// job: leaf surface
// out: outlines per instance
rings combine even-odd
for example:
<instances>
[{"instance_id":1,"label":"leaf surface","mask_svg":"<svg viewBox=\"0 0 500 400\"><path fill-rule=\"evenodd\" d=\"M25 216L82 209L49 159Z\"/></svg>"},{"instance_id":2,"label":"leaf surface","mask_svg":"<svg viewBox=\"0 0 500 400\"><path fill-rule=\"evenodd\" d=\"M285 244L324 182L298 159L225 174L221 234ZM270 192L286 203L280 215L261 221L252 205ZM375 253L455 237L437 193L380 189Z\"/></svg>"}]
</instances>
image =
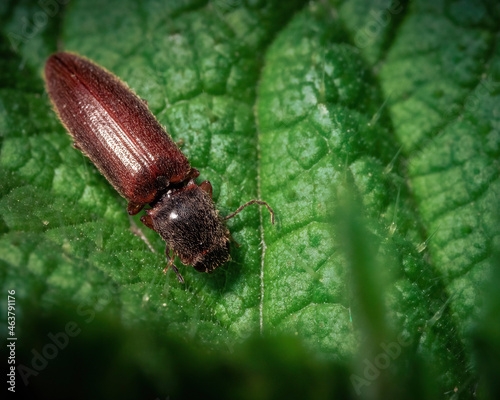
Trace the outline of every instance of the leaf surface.
<instances>
[{"instance_id":1,"label":"leaf surface","mask_svg":"<svg viewBox=\"0 0 500 400\"><path fill-rule=\"evenodd\" d=\"M106 315L113 315L124 331L142 328L194 343L212 351L230 351L259 333L273 344L283 336L296 336L309 353L340 365L352 364L351 387L395 396L390 382L429 382L416 396L475 391L477 376L470 334L482 313L484 286L495 263L494 252L500 242L498 217L500 140L500 10L493 2L385 1L282 2L202 1L76 1L49 10L44 2L8 2L0 8L2 31L0 42L0 272L3 291L15 288L21 316L34 303L41 312L77 319L83 327L98 325L112 337L116 322L107 322ZM187 283L180 286L171 270L165 277L164 241L125 213L126 204L85 157L73 149L47 98L42 77L45 58L58 49L80 53L113 72L143 98L192 163L214 187L214 200L223 216L255 197L265 200L275 209L277 224L272 226L266 209L248 208L226 224L241 247L232 246L232 260L209 276L177 263ZM395 342L401 351L378 380L367 379L363 363L373 361ZM130 353L130 362L149 374L170 356L162 354L146 367L139 350L152 351L145 343ZM422 376L408 378L408 368L417 364ZM37 342L25 332L27 343ZM252 363L250 349L245 362Z\"/></svg>"}]
</instances>

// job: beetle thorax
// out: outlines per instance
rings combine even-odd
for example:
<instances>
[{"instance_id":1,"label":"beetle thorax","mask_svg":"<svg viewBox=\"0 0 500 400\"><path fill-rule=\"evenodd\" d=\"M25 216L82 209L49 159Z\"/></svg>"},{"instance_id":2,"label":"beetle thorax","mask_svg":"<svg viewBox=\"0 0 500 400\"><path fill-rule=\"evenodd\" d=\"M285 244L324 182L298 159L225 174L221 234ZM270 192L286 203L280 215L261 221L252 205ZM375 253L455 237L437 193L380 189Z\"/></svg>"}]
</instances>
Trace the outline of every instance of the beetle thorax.
<instances>
[{"instance_id":1,"label":"beetle thorax","mask_svg":"<svg viewBox=\"0 0 500 400\"><path fill-rule=\"evenodd\" d=\"M155 230L162 236L168 247L178 255L183 263L192 265L203 272L210 272L229 259L229 234L223 222L216 211L215 206L209 195L199 188L196 183L180 189L168 191L148 213L152 219Z\"/></svg>"}]
</instances>

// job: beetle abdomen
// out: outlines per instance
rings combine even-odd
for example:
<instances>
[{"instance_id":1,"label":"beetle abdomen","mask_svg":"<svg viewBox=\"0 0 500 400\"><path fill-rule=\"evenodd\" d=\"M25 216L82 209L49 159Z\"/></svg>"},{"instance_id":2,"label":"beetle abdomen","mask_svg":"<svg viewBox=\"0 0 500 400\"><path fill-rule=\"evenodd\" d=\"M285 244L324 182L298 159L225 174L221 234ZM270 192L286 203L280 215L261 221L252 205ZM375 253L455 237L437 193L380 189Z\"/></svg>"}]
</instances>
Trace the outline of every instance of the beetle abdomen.
<instances>
[{"instance_id":1,"label":"beetle abdomen","mask_svg":"<svg viewBox=\"0 0 500 400\"><path fill-rule=\"evenodd\" d=\"M45 73L48 93L62 121L74 139L76 147L86 154L119 193L130 202L144 204L154 201L160 191L169 183L178 183L184 181L191 170L189 162L149 110L144 102L113 74L85 59L69 53L56 53L49 58L46 64Z\"/></svg>"}]
</instances>

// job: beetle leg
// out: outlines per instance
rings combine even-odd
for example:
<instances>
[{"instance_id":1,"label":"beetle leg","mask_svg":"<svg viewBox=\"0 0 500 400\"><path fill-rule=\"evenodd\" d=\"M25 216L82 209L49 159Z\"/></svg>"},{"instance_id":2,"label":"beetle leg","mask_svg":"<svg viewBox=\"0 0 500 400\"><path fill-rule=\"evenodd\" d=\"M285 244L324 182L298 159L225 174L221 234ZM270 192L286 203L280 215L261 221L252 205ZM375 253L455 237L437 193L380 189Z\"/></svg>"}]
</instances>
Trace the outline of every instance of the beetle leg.
<instances>
[{"instance_id":1,"label":"beetle leg","mask_svg":"<svg viewBox=\"0 0 500 400\"><path fill-rule=\"evenodd\" d=\"M170 249L167 244L165 251L165 252L167 260L167 265L164 269L164 273L166 274L169 267L173 269L176 274L178 279L181 284L184 284L184 280L177 267L174 264L175 254L174 252L170 258L169 252L170 254Z\"/></svg>"},{"instance_id":2,"label":"beetle leg","mask_svg":"<svg viewBox=\"0 0 500 400\"><path fill-rule=\"evenodd\" d=\"M167 266L164 270L165 273L167 269L170 264L173 263L173 259L175 258L175 254L173 254L171 258L170 253L170 249L167 244L165 251L165 255L167 259Z\"/></svg>"},{"instance_id":3,"label":"beetle leg","mask_svg":"<svg viewBox=\"0 0 500 400\"><path fill-rule=\"evenodd\" d=\"M152 247L147 238L142 231L137 225L134 220L131 216L129 216L130 226L131 231L142 240L144 241L144 242L148 247L151 251L152 253L156 253L155 249Z\"/></svg>"},{"instance_id":4,"label":"beetle leg","mask_svg":"<svg viewBox=\"0 0 500 400\"><path fill-rule=\"evenodd\" d=\"M172 263L171 268L172 266L172 268L176 274L178 279L181 284L184 284L184 280L177 267Z\"/></svg>"},{"instance_id":5,"label":"beetle leg","mask_svg":"<svg viewBox=\"0 0 500 400\"><path fill-rule=\"evenodd\" d=\"M152 217L151 216L146 214L146 215L141 216L140 221L147 227L155 231L156 231L153 225Z\"/></svg>"},{"instance_id":6,"label":"beetle leg","mask_svg":"<svg viewBox=\"0 0 500 400\"><path fill-rule=\"evenodd\" d=\"M187 175L185 179L194 179L198 177L200 173L199 172L196 168L191 168Z\"/></svg>"},{"instance_id":7,"label":"beetle leg","mask_svg":"<svg viewBox=\"0 0 500 400\"><path fill-rule=\"evenodd\" d=\"M212 199L213 189L211 184L208 180L203 182L198 186L203 190L203 191L209 194Z\"/></svg>"},{"instance_id":8,"label":"beetle leg","mask_svg":"<svg viewBox=\"0 0 500 400\"><path fill-rule=\"evenodd\" d=\"M135 215L140 211L141 211L144 206L144 204L137 203L133 202L129 202L127 208L129 215Z\"/></svg>"},{"instance_id":9,"label":"beetle leg","mask_svg":"<svg viewBox=\"0 0 500 400\"><path fill-rule=\"evenodd\" d=\"M237 242L236 241L230 232L231 231L227 231L226 234L229 239L234 243L236 247L240 247L240 244Z\"/></svg>"}]
</instances>

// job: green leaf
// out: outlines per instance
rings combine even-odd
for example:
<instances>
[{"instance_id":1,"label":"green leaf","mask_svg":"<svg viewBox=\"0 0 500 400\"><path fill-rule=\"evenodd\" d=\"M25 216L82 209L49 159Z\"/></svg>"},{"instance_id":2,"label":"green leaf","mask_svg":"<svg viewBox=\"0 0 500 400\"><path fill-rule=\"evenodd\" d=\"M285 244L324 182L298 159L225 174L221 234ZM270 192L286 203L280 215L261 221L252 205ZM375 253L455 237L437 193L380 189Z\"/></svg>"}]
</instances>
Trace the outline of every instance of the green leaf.
<instances>
[{"instance_id":1,"label":"green leaf","mask_svg":"<svg viewBox=\"0 0 500 400\"><path fill-rule=\"evenodd\" d=\"M159 324L159 329L176 331L226 349L254 332L259 325L260 267L260 229L257 209L250 209L228 224L236 241L245 245L233 252L234 261L208 279L191 268L182 268L187 282L186 288L178 285L171 273L166 280L160 271L165 264L161 241L156 235L145 233L158 253L152 254L147 245L131 232L131 223L123 212L124 203L89 162L71 148L70 140L52 112L39 80L36 94L20 92L18 100L4 96L5 108L29 107L29 111L7 112L6 133L2 154L2 170L15 175L19 182L6 189L1 203L8 232L2 238L5 248L16 247L16 241L27 232L34 235L17 266L31 272L25 285L34 280L43 280L47 286L41 301L49 304L61 297L92 306L102 285L119 285L115 306L122 314L125 323ZM214 187L214 197L222 213L226 214L257 195L257 139L252 111L258 74L258 57L263 45L293 8L270 3L254 8L235 5L227 10L195 3L163 6L161 2L118 4L75 2L68 6L59 35L67 50L83 54L115 72L148 101L151 108L175 139L183 141L183 151L201 172L201 178L210 180ZM55 248L52 253L60 255L58 261L44 259L44 248ZM23 131L10 119L16 116L28 126ZM42 57L34 67L40 70L46 57ZM16 269L10 267L7 274L16 276Z\"/></svg>"},{"instance_id":2,"label":"green leaf","mask_svg":"<svg viewBox=\"0 0 500 400\"><path fill-rule=\"evenodd\" d=\"M400 151L393 137L381 97L370 73L364 66L358 49L346 43L344 32L331 28L340 25L322 6L313 5L294 18L269 49L259 91L258 113L262 142L262 190L277 208L281 217L280 230L266 230L264 320L273 331L300 333L311 347L339 359L351 357L356 345L356 335L361 323L370 333L370 352L375 358L383 341L390 341L389 328L379 321L389 312L398 332L423 353L430 365L437 363L440 379L451 384L453 379L466 379L461 370L463 348L458 338L451 338L449 332L457 329L447 312L447 301L440 279L426 257L422 226L408 185L405 164L396 160ZM363 232L351 233L341 230L331 235L331 215L345 198L347 188L360 198L368 229L374 236L368 240L362 238ZM370 292L381 288L376 279L368 277L374 267L380 275L392 269L393 276L385 298L378 301L391 304L386 312ZM434 356L434 346L442 348L444 353ZM454 356L448 358L444 348L452 349ZM349 239L344 250L341 244L346 234ZM358 260L355 256L363 250L368 253ZM366 263L370 257L380 258L379 262ZM374 251L364 250L371 240ZM352 218L346 224L357 225ZM454 370L452 379L445 376Z\"/></svg>"},{"instance_id":3,"label":"green leaf","mask_svg":"<svg viewBox=\"0 0 500 400\"><path fill-rule=\"evenodd\" d=\"M408 159L408 176L428 238L429 252L432 263L445 283L454 317L463 332L477 317L479 308L483 302L481 292L492 264L492 253L499 234L495 211L499 192L500 118L498 114L500 50L498 42L498 24L491 19L493 15L500 15L498 5L494 11L492 4L458 3L447 6L430 5L425 3L412 6L398 37L394 43L381 70L381 82L389 101L396 134ZM426 25L428 29L418 34L419 48L418 54L407 53L408 45L417 39L415 25Z\"/></svg>"},{"instance_id":4,"label":"green leaf","mask_svg":"<svg viewBox=\"0 0 500 400\"><path fill-rule=\"evenodd\" d=\"M100 396L142 397L199 395L190 378L220 398L332 397L413 398L487 398L496 394L488 368L495 364L487 350L500 348L494 329L479 322L482 317L494 318L496 292L486 288L500 242L498 213L500 141L500 10L494 2L385 1L341 0L303 2L218 0L154 1L27 1L8 1L0 7L0 280L3 291L15 289L19 355L16 362L37 371L28 378L18 370L18 384L46 394L45 380L73 381L66 371L76 358L86 372L94 367L83 358L104 359L92 379ZM248 208L226 224L240 247L232 246L232 260L209 276L177 262L187 284L181 286L172 272L162 273L166 262L161 238L126 213L126 203L88 160L75 149L49 104L41 74L47 56L58 49L79 53L106 67L129 85L147 104L201 174L199 179L212 181L215 202L223 216L255 197L268 201L277 215L274 227L265 208ZM40 371L34 367L34 351L42 354L51 340L48 333L63 332L71 321L81 330ZM73 385L60 384L60 396L70 396ZM97 397L92 389L82 389L82 397ZM2 331L8 336L7 318L2 318ZM7 310L6 294L0 306Z\"/></svg>"}]
</instances>

